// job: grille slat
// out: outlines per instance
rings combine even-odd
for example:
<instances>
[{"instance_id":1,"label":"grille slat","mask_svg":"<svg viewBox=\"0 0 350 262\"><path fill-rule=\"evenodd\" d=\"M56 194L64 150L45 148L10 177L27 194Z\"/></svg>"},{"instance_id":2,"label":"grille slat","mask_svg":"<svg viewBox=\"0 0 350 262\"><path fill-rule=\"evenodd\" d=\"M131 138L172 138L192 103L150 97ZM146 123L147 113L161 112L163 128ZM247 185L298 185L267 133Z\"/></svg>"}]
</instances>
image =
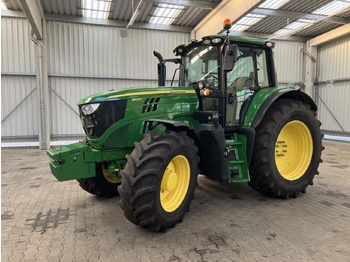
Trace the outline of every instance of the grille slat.
<instances>
[{"instance_id":1,"label":"grille slat","mask_svg":"<svg viewBox=\"0 0 350 262\"><path fill-rule=\"evenodd\" d=\"M152 111L156 111L158 108L159 103L160 99L160 97L153 97L155 98L151 98L145 99L144 104L142 108L141 113L147 113Z\"/></svg>"}]
</instances>

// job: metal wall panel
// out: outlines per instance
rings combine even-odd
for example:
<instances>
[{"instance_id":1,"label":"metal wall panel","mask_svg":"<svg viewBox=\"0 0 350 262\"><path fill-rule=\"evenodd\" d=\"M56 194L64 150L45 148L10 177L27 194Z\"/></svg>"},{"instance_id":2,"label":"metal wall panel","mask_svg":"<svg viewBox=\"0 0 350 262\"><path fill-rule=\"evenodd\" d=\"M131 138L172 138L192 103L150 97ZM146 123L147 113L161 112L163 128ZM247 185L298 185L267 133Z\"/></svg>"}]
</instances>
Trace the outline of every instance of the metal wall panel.
<instances>
[{"instance_id":1,"label":"metal wall panel","mask_svg":"<svg viewBox=\"0 0 350 262\"><path fill-rule=\"evenodd\" d=\"M318 74L318 78L321 83L320 85L316 86L316 99L319 109L319 117L322 123L322 129L340 132L350 132L350 123L349 119L350 109L350 34L322 45L318 49L318 58L317 62Z\"/></svg>"},{"instance_id":2,"label":"metal wall panel","mask_svg":"<svg viewBox=\"0 0 350 262\"><path fill-rule=\"evenodd\" d=\"M186 33L179 33L151 30L127 29L106 26L90 25L48 21L48 40L49 62L49 73L54 74L82 75L87 76L125 77L141 79L157 79L157 60L153 55L153 49L159 52L166 58L173 58L173 49L179 44L186 43L189 39L190 35ZM171 63L168 66L168 78L170 78L175 67Z\"/></svg>"},{"instance_id":3,"label":"metal wall panel","mask_svg":"<svg viewBox=\"0 0 350 262\"><path fill-rule=\"evenodd\" d=\"M191 36L186 33L181 33L151 30L127 29L105 26L48 21L47 27L48 37L47 42L51 95L52 135L71 135L82 134L82 129L77 113L77 103L83 97L102 91L139 86L157 86L157 60L153 55L154 49L167 58L174 58L172 50L178 45L186 43ZM34 45L30 39L29 26L26 19L2 18L3 35L2 40L2 72L11 73L34 73ZM290 83L302 81L302 71L303 55L299 47L303 44L299 42L276 41L275 55L277 67L278 78L280 83ZM5 120L2 129L2 135L37 135L36 118L37 103L36 98L33 94ZM3 80L2 99L3 117L23 99L35 84L35 77L3 76ZM167 72L167 79L171 80L174 69L178 66L168 63ZM3 98L10 96L11 86L17 100L12 101ZM20 107L25 107L22 112Z\"/></svg>"},{"instance_id":4,"label":"metal wall panel","mask_svg":"<svg viewBox=\"0 0 350 262\"><path fill-rule=\"evenodd\" d=\"M15 76L1 76L1 137L7 137L30 136L38 135L37 122L37 110L36 87L36 82L35 77Z\"/></svg>"},{"instance_id":5,"label":"metal wall panel","mask_svg":"<svg viewBox=\"0 0 350 262\"><path fill-rule=\"evenodd\" d=\"M1 108L1 134L2 138L10 137L29 136L38 136L37 123L37 112L35 71L34 43L30 39L30 27L27 19L19 18L8 18L2 17L1 20Z\"/></svg>"},{"instance_id":6,"label":"metal wall panel","mask_svg":"<svg viewBox=\"0 0 350 262\"><path fill-rule=\"evenodd\" d=\"M300 48L304 46L304 42L285 41L277 40L273 40L276 44L274 51L275 64L277 73L277 80L280 85L285 85L297 82L304 82L303 78L304 60L304 55Z\"/></svg>"},{"instance_id":7,"label":"metal wall panel","mask_svg":"<svg viewBox=\"0 0 350 262\"><path fill-rule=\"evenodd\" d=\"M322 123L321 128L325 130L335 131L340 132L350 132L350 123L349 119L350 109L350 81L346 82L334 83L323 84L319 86L318 90L318 94L316 98L317 103L318 107L318 118Z\"/></svg>"},{"instance_id":8,"label":"metal wall panel","mask_svg":"<svg viewBox=\"0 0 350 262\"><path fill-rule=\"evenodd\" d=\"M157 60L153 55L153 49L159 52L166 58L173 58L173 50L178 44L187 43L190 34L150 30L124 29L113 27L48 21L48 44L50 85L52 89L51 97L52 101L52 135L61 135L82 134L83 130L77 113L77 103L82 98L95 93L112 89L118 89L141 86L157 86ZM171 79L176 66L172 64L167 64L167 79Z\"/></svg>"},{"instance_id":9,"label":"metal wall panel","mask_svg":"<svg viewBox=\"0 0 350 262\"><path fill-rule=\"evenodd\" d=\"M30 39L30 31L31 29L27 19L19 18L3 18L2 16L1 21L1 73L35 73L34 43Z\"/></svg>"},{"instance_id":10,"label":"metal wall panel","mask_svg":"<svg viewBox=\"0 0 350 262\"><path fill-rule=\"evenodd\" d=\"M350 34L320 46L318 49L318 64L317 62L318 69L318 73L319 81L325 81L335 79L346 78L350 78Z\"/></svg>"}]
</instances>

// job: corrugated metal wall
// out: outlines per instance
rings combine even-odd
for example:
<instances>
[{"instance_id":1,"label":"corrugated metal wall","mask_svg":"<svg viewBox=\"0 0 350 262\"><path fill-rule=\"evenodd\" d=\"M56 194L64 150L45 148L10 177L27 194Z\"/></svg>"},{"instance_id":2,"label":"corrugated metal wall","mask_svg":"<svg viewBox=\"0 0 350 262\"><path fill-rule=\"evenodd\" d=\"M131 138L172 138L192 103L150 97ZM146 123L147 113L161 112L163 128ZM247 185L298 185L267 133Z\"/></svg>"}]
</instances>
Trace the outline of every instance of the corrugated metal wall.
<instances>
[{"instance_id":1,"label":"corrugated metal wall","mask_svg":"<svg viewBox=\"0 0 350 262\"><path fill-rule=\"evenodd\" d=\"M295 83L300 82L304 82L303 75L305 61L304 63L304 55L301 50L305 43L303 42L273 40L276 44L274 50L275 64L277 73L277 77L279 86L284 86Z\"/></svg>"},{"instance_id":2,"label":"corrugated metal wall","mask_svg":"<svg viewBox=\"0 0 350 262\"><path fill-rule=\"evenodd\" d=\"M166 58L173 57L173 49L179 44L188 42L190 35L186 33L179 33L151 30L125 29L113 27L48 21L48 50L50 85L52 92L52 135L82 134L81 124L77 114L77 102L82 98L91 94L112 89L119 89L138 86L157 86L157 60L153 55L154 50L161 53ZM167 64L167 79L171 79L173 71L176 67L172 64Z\"/></svg>"},{"instance_id":3,"label":"corrugated metal wall","mask_svg":"<svg viewBox=\"0 0 350 262\"><path fill-rule=\"evenodd\" d=\"M35 77L21 76L1 76L1 136L6 137L34 136L38 135L37 120L37 115L36 82Z\"/></svg>"},{"instance_id":4,"label":"corrugated metal wall","mask_svg":"<svg viewBox=\"0 0 350 262\"><path fill-rule=\"evenodd\" d=\"M77 104L80 99L91 94L112 89L118 89L136 86L157 86L157 60L153 55L154 49L167 58L173 57L172 49L179 44L187 43L190 34L150 30L128 29L104 26L47 21L47 40L49 76L49 84L51 89L52 113L52 129L51 134L59 136L79 135L83 133L77 113ZM2 124L2 136L28 136L37 135L37 107L35 86L34 67L34 45L30 39L30 27L26 19L14 18L2 18L2 119L6 118ZM284 85L302 81L303 55L299 48L304 44L299 42L276 41L275 55L279 84ZM168 81L172 78L172 74L176 66L168 63L167 72ZM17 73L30 76L16 76ZM26 101L16 107L26 97ZM9 114L15 108L14 113Z\"/></svg>"},{"instance_id":5,"label":"corrugated metal wall","mask_svg":"<svg viewBox=\"0 0 350 262\"><path fill-rule=\"evenodd\" d=\"M144 80L157 80L156 65L157 60L153 55L153 50L160 52L165 57L172 57L174 48L179 44L188 42L189 38L189 34L185 33L178 33L152 30L124 29L113 27L48 21L48 30L49 70L50 74L64 74L84 76L94 76L137 79ZM175 67L171 65L169 68L169 73Z\"/></svg>"},{"instance_id":6,"label":"corrugated metal wall","mask_svg":"<svg viewBox=\"0 0 350 262\"><path fill-rule=\"evenodd\" d=\"M34 44L30 39L30 25L26 19L1 18L1 108L1 133L2 137L34 136L38 134L37 127L37 113L36 92L35 69Z\"/></svg>"},{"instance_id":7,"label":"corrugated metal wall","mask_svg":"<svg viewBox=\"0 0 350 262\"><path fill-rule=\"evenodd\" d=\"M318 59L317 63L319 84L316 88L316 100L319 108L318 117L322 123L322 128L326 130L341 132L350 132L350 123L349 119L350 111L350 35L348 35L320 46L318 49Z\"/></svg>"},{"instance_id":8,"label":"corrugated metal wall","mask_svg":"<svg viewBox=\"0 0 350 262\"><path fill-rule=\"evenodd\" d=\"M35 70L34 43L30 39L30 31L31 29L27 19L15 18L1 18L1 50L2 48L1 57L1 71L11 73L30 73L34 74Z\"/></svg>"}]
</instances>

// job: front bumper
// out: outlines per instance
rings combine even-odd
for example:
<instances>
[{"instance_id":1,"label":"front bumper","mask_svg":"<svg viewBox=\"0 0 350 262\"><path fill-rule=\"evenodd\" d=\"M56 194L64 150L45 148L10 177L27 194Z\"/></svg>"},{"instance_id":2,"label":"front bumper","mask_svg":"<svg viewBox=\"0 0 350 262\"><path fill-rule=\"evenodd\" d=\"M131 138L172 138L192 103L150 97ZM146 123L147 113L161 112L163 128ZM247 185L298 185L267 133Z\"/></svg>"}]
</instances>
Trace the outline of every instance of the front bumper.
<instances>
[{"instance_id":1,"label":"front bumper","mask_svg":"<svg viewBox=\"0 0 350 262\"><path fill-rule=\"evenodd\" d=\"M92 162L88 163L85 161L87 152L91 152L91 148L87 145L79 142L73 144L62 146L61 147L48 150L47 153L50 158L50 168L52 173L58 181L62 181L79 179L93 177L95 176L95 163Z\"/></svg>"}]
</instances>

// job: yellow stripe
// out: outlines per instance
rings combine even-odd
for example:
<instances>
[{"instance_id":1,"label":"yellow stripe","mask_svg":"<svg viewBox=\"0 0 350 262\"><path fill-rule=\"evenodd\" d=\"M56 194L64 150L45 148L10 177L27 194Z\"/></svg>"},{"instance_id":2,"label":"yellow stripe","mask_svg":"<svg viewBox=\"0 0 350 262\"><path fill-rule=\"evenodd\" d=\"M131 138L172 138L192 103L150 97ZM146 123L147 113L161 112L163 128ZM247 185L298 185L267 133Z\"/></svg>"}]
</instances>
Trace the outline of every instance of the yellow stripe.
<instances>
[{"instance_id":1,"label":"yellow stripe","mask_svg":"<svg viewBox=\"0 0 350 262\"><path fill-rule=\"evenodd\" d=\"M147 95L165 94L172 94L176 95L189 94L194 94L195 92L195 90L176 90L166 91L162 90L164 91L144 91L132 93L123 94L110 96L107 98L117 98L129 96Z\"/></svg>"}]
</instances>

